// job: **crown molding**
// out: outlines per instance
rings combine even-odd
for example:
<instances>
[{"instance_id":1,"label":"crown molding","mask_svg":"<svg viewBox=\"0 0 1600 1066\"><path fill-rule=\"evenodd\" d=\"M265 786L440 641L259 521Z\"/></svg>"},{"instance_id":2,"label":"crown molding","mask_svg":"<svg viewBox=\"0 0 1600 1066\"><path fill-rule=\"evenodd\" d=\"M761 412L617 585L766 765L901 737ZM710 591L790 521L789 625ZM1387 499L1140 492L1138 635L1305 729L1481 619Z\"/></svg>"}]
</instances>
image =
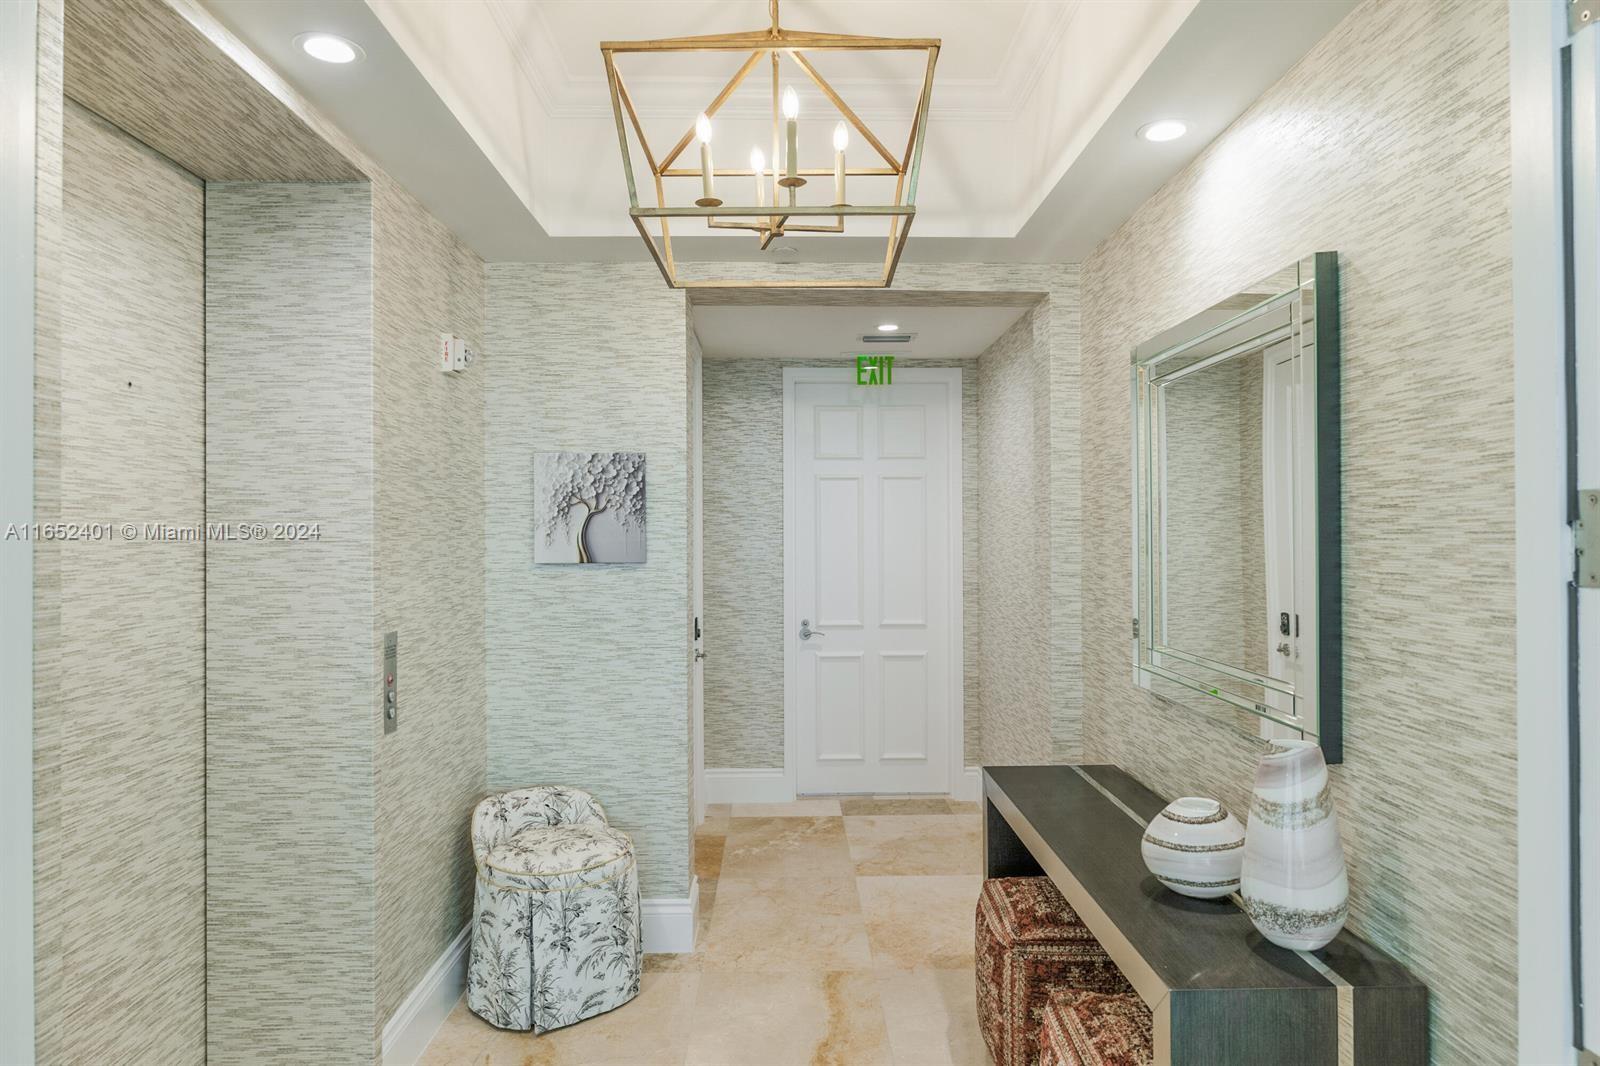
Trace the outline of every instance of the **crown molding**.
<instances>
[{"instance_id":1,"label":"crown molding","mask_svg":"<svg viewBox=\"0 0 1600 1066\"><path fill-rule=\"evenodd\" d=\"M1014 120L1032 101L1045 70L1064 39L1083 0L1066 3L1029 3L1008 45L997 77L972 79L937 78L929 115L945 121L985 122ZM561 50L552 45L554 35L543 5L537 1L514 5L534 23L533 32L519 32L503 0L481 0L548 119L556 121L611 120L612 114L605 76L571 71ZM674 119L699 110L725 84L723 76L635 76L623 70L642 119ZM903 117L913 109L921 78L898 79L833 78L829 80L863 118L880 121ZM721 112L731 118L762 118L764 106L733 99Z\"/></svg>"}]
</instances>

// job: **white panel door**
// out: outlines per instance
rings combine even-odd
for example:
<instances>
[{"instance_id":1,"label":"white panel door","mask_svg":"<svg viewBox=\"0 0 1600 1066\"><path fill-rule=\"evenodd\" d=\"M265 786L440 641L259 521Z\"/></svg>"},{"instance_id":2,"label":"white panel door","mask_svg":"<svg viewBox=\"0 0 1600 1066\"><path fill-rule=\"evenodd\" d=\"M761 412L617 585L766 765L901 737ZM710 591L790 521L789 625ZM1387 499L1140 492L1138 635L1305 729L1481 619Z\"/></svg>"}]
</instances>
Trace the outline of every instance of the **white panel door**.
<instances>
[{"instance_id":1,"label":"white panel door","mask_svg":"<svg viewBox=\"0 0 1600 1066\"><path fill-rule=\"evenodd\" d=\"M796 790L801 794L947 792L951 785L953 578L956 555L952 517L954 438L952 391L959 396L959 377L929 381L900 369L892 386L857 386L852 373L810 372L791 382L787 477L791 552L788 615Z\"/></svg>"}]
</instances>

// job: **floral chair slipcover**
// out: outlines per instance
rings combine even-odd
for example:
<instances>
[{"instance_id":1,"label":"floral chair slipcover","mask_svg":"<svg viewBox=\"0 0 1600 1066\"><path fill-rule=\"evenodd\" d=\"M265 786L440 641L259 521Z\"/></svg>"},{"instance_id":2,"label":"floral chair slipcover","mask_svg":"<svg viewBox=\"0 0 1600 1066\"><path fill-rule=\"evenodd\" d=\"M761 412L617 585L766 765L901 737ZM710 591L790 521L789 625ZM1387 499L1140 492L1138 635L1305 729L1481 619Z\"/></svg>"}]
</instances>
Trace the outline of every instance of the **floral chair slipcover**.
<instances>
[{"instance_id":1,"label":"floral chair slipcover","mask_svg":"<svg viewBox=\"0 0 1600 1066\"><path fill-rule=\"evenodd\" d=\"M545 1032L616 1008L639 994L642 955L639 897L633 850L629 837L608 825L603 807L585 791L558 786L540 786L493 795L478 804L472 819L472 839L477 869L475 908L468 983L468 1005L472 1011L499 1028Z\"/></svg>"}]
</instances>

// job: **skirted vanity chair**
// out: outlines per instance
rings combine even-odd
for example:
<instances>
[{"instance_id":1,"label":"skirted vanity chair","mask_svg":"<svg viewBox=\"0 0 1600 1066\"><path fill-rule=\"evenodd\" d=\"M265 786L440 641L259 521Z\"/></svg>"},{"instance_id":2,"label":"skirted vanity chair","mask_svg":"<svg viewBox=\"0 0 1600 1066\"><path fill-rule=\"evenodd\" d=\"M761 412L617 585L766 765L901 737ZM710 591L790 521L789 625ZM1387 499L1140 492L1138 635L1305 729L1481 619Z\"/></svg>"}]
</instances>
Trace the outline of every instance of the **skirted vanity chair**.
<instances>
[{"instance_id":1,"label":"skirted vanity chair","mask_svg":"<svg viewBox=\"0 0 1600 1066\"><path fill-rule=\"evenodd\" d=\"M563 1027L621 1006L639 993L642 956L640 902L633 846L628 836L610 826L604 808L587 791L559 786L537 786L493 795L478 803L471 823L477 875L468 982L468 1007L497 1028L541 1032Z\"/></svg>"}]
</instances>

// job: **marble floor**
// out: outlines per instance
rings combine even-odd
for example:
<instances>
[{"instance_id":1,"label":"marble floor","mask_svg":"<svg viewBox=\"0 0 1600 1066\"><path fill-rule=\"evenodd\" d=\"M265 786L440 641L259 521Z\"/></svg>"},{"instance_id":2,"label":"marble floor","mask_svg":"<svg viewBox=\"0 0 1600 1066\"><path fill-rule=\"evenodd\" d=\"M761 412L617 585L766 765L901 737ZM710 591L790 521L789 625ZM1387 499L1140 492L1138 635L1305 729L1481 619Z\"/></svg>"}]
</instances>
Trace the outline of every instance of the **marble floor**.
<instances>
[{"instance_id":1,"label":"marble floor","mask_svg":"<svg viewBox=\"0 0 1600 1066\"><path fill-rule=\"evenodd\" d=\"M940 1066L990 1063L976 1023L972 923L981 881L979 806L935 797L844 797L771 805L712 806L696 836L695 863L700 885L698 949L693 955L646 955L640 997L614 1012L541 1036L495 1030L459 1004L421 1058L421 1066L655 1066Z\"/></svg>"}]
</instances>

